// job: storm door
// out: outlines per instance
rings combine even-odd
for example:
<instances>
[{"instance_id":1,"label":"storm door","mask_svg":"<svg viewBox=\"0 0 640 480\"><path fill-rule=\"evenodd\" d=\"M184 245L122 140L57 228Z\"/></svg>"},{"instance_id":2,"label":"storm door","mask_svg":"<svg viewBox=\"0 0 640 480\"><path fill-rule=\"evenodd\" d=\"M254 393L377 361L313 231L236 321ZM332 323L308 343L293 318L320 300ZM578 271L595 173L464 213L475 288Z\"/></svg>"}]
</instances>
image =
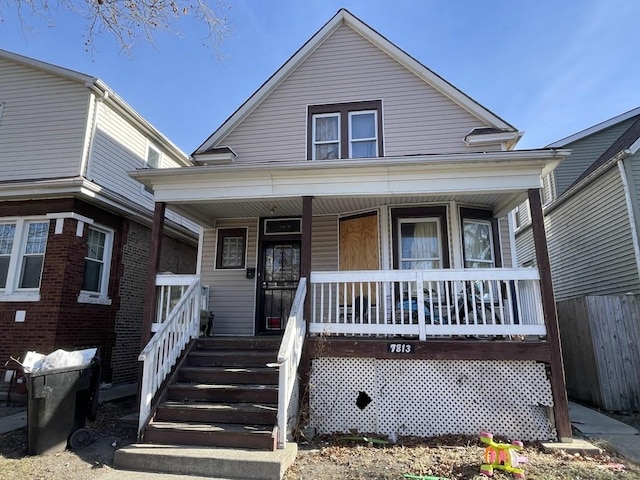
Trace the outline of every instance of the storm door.
<instances>
[{"instance_id":1,"label":"storm door","mask_svg":"<svg viewBox=\"0 0 640 480\"><path fill-rule=\"evenodd\" d=\"M258 285L258 334L275 333L281 333L285 328L300 277L300 240L289 241L263 241L261 251L261 262L260 281Z\"/></svg>"}]
</instances>

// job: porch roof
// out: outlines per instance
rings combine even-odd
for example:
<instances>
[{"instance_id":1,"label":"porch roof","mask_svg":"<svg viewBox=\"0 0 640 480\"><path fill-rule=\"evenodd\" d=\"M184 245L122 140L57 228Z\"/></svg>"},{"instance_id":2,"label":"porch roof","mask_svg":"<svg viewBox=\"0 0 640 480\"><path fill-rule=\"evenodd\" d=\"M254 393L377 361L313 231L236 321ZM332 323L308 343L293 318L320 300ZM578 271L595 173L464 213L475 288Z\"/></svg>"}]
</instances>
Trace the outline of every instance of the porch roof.
<instances>
[{"instance_id":1,"label":"porch roof","mask_svg":"<svg viewBox=\"0 0 640 480\"><path fill-rule=\"evenodd\" d=\"M237 217L301 215L303 196L314 196L313 214L328 214L372 208L379 205L456 201L493 206L496 216L502 216L525 199L527 190L541 187L541 176L549 172L570 153L566 150L541 149L467 154L439 154L314 162L306 161L295 163L263 163L248 165L213 165L163 169L146 169L129 172L130 176L154 190L155 202L165 202L169 208L205 226L210 225L216 217Z\"/></svg>"}]
</instances>

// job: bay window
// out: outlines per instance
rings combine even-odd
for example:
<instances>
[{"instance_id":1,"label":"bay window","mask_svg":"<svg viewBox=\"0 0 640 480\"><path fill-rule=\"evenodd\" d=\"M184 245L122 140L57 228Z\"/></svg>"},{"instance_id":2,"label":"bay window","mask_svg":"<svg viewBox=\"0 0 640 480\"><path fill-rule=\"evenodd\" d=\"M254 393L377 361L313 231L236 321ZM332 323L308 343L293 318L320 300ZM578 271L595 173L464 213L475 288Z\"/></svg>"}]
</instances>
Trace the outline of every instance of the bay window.
<instances>
[{"instance_id":1,"label":"bay window","mask_svg":"<svg viewBox=\"0 0 640 480\"><path fill-rule=\"evenodd\" d=\"M41 280L49 228L49 220L24 219L20 218L15 220L0 222L0 296L6 299L27 300L37 300Z\"/></svg>"},{"instance_id":2,"label":"bay window","mask_svg":"<svg viewBox=\"0 0 640 480\"><path fill-rule=\"evenodd\" d=\"M88 227L87 240L87 248L84 263L83 281L80 294L78 301L83 302L91 302L92 300L99 299L108 303L108 288L112 247L113 243L113 232L109 230L100 228L92 225Z\"/></svg>"}]
</instances>

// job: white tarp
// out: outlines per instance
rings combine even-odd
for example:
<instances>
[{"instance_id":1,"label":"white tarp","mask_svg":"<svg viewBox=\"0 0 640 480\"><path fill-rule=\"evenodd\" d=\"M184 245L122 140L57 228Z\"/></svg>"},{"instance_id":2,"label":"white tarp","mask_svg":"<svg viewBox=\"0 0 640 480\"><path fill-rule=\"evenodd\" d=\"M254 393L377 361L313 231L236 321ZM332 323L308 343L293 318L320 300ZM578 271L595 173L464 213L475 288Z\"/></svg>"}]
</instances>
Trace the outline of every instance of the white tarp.
<instances>
[{"instance_id":1,"label":"white tarp","mask_svg":"<svg viewBox=\"0 0 640 480\"><path fill-rule=\"evenodd\" d=\"M97 352L96 348L87 349L69 352L61 349L55 351L47 355L40 354L36 352L32 351L27 352L23 364L24 373L32 373L49 370L63 368L80 367L89 365Z\"/></svg>"}]
</instances>

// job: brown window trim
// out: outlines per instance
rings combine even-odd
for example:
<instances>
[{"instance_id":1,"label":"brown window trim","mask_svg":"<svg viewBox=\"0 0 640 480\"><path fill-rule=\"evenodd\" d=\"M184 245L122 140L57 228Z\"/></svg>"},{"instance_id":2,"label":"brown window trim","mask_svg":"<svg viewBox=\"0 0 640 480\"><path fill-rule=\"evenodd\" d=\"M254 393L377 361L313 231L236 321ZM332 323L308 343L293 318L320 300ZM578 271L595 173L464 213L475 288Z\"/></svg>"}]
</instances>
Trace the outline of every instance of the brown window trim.
<instances>
[{"instance_id":1,"label":"brown window trim","mask_svg":"<svg viewBox=\"0 0 640 480\"><path fill-rule=\"evenodd\" d=\"M247 228L219 228L217 233L216 250L216 269L225 270L240 270L245 268L246 262L247 240ZM242 237L243 241L243 253L240 265L228 266L223 266L223 253L224 239L230 237Z\"/></svg>"},{"instance_id":2,"label":"brown window trim","mask_svg":"<svg viewBox=\"0 0 640 480\"><path fill-rule=\"evenodd\" d=\"M382 100L374 100L372 101L354 102L331 104L309 106L307 113L307 160L312 160L313 156L313 140L312 136L313 128L313 115L320 114L336 113L340 114L340 159L349 159L348 113L366 110L377 110L377 129L378 151L378 157L384 157L382 126Z\"/></svg>"},{"instance_id":3,"label":"brown window trim","mask_svg":"<svg viewBox=\"0 0 640 480\"><path fill-rule=\"evenodd\" d=\"M461 238L464 239L463 224L463 219L480 220L487 220L491 222L493 239L494 260L495 268L502 268L502 263L501 248L500 241L498 220L493 217L493 213L491 210L475 208L460 207L460 218ZM463 254L463 261L466 261L466 253L464 250L464 241L462 242Z\"/></svg>"},{"instance_id":4,"label":"brown window trim","mask_svg":"<svg viewBox=\"0 0 640 480\"><path fill-rule=\"evenodd\" d=\"M398 219L432 217L438 217L440 220L442 240L442 268L450 268L449 244L448 239L447 206L426 206L424 207L393 208L391 212L392 224L393 260L393 269L399 269L398 253L397 248L399 235L398 228Z\"/></svg>"}]
</instances>

